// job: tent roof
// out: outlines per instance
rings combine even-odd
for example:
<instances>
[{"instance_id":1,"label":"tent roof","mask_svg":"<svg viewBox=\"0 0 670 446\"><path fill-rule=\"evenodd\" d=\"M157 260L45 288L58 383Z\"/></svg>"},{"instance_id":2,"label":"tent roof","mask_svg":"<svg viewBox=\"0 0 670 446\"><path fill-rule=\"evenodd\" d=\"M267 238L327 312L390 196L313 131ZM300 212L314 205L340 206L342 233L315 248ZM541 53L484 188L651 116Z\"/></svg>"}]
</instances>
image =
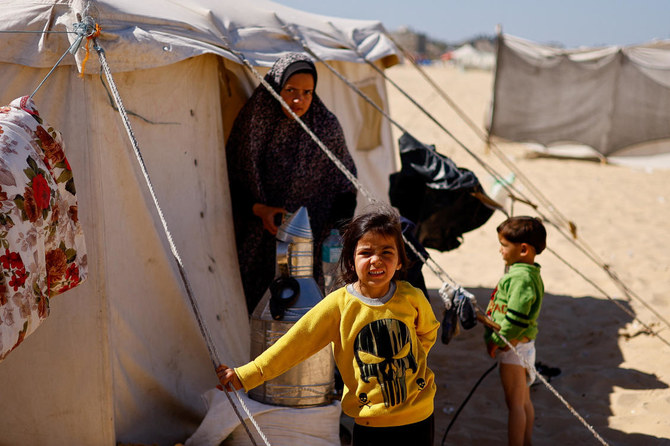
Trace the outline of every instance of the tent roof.
<instances>
[{"instance_id":1,"label":"tent roof","mask_svg":"<svg viewBox=\"0 0 670 446\"><path fill-rule=\"evenodd\" d=\"M92 16L101 27L99 43L106 50L110 64L116 72L164 66L205 53L214 53L237 62L237 58L225 49L230 47L243 53L253 65L270 66L282 52L303 51L301 44L295 41L284 27L284 23L302 36L316 55L325 60L363 61L356 52L346 47L355 46L362 55L371 61L381 60L386 67L398 62L399 52L387 36L381 22L334 18L300 11L265 0L201 0L190 2L143 0L66 1L14 0L11 8L0 8L0 31L72 31L74 23L78 22L77 13ZM64 34L28 34L0 33L0 62L17 63L33 67L52 67L77 35L70 33L67 40ZM80 68L83 50L77 53ZM72 58L65 58L62 64L72 63ZM86 69L92 73L98 71L96 66Z\"/></svg>"}]
</instances>

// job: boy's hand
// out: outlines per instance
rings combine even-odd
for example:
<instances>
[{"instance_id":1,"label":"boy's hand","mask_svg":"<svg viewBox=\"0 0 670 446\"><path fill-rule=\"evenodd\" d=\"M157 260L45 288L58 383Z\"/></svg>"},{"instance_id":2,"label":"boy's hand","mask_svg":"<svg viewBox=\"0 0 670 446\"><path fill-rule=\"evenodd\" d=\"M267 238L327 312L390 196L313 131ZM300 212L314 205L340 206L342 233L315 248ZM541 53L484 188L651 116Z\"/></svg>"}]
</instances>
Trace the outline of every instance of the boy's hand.
<instances>
[{"instance_id":1,"label":"boy's hand","mask_svg":"<svg viewBox=\"0 0 670 446\"><path fill-rule=\"evenodd\" d=\"M480 309L476 307L476 316L477 320L485 326L495 331L499 331L501 327L487 316L486 314L482 313Z\"/></svg>"},{"instance_id":2,"label":"boy's hand","mask_svg":"<svg viewBox=\"0 0 670 446\"><path fill-rule=\"evenodd\" d=\"M233 369L223 364L221 364L216 370L217 376L221 384L216 386L220 390L224 391L224 387L229 392L233 390L230 386L231 382L234 389L238 390L242 388L241 382Z\"/></svg>"},{"instance_id":3,"label":"boy's hand","mask_svg":"<svg viewBox=\"0 0 670 446\"><path fill-rule=\"evenodd\" d=\"M495 358L496 352L499 348L499 346L493 342L489 342L491 341L487 342L487 352L491 358Z\"/></svg>"}]
</instances>

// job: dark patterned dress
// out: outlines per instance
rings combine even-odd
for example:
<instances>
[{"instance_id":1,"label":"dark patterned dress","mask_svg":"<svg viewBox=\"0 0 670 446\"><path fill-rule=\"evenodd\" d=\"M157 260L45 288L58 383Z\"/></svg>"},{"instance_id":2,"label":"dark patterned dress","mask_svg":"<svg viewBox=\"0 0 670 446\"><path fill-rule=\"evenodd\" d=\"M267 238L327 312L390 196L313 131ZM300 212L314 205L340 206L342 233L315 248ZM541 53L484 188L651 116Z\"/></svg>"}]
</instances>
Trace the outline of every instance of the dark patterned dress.
<instances>
[{"instance_id":1,"label":"dark patterned dress","mask_svg":"<svg viewBox=\"0 0 670 446\"><path fill-rule=\"evenodd\" d=\"M276 237L263 229L262 220L251 212L254 203L283 208L294 213L301 205L307 208L314 237L314 276L319 284L323 284L321 265L321 244L335 225L352 217L355 207L357 190L331 161L298 123L285 115L280 103L260 84L236 117L226 149L238 255L241 275L249 312L253 310L274 277L276 260ZM342 129L337 119L314 93L310 109L300 118L352 173L356 174L354 162L347 149ZM276 62L265 78L278 93L283 72L293 63L299 60L310 60L304 54L291 53Z\"/></svg>"}]
</instances>

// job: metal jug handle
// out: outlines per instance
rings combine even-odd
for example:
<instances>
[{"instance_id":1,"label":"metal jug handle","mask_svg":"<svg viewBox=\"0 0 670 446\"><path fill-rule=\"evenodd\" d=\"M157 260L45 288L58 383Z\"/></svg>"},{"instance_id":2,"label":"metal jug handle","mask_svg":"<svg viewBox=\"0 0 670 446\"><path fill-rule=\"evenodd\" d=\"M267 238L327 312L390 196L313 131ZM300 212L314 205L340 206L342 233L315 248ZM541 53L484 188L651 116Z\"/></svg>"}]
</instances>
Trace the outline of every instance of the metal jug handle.
<instances>
[{"instance_id":1,"label":"metal jug handle","mask_svg":"<svg viewBox=\"0 0 670 446\"><path fill-rule=\"evenodd\" d=\"M296 301L300 293L300 287L298 281L292 277L278 277L271 283L269 288L270 292L270 300L269 305L271 314L274 320L279 320L283 319L285 310Z\"/></svg>"}]
</instances>

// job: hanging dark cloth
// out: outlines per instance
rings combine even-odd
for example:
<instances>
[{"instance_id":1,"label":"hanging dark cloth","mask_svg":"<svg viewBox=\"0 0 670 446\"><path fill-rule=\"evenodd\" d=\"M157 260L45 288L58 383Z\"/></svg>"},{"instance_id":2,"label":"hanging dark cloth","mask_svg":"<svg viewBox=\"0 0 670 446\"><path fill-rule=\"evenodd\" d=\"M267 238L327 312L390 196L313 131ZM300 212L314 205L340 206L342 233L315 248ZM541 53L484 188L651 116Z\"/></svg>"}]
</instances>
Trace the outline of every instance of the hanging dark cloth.
<instances>
[{"instance_id":1,"label":"hanging dark cloth","mask_svg":"<svg viewBox=\"0 0 670 446\"><path fill-rule=\"evenodd\" d=\"M436 152L435 147L423 144L406 132L399 140L401 163L401 171L390 175L389 197L392 205L398 209L402 216L414 222L417 226L415 234L418 240L424 247L444 251L453 250L462 244L462 235L483 225L493 214L494 208L482 201L479 197L487 198L476 176L470 170L458 167L448 158Z\"/></svg>"}]
</instances>

